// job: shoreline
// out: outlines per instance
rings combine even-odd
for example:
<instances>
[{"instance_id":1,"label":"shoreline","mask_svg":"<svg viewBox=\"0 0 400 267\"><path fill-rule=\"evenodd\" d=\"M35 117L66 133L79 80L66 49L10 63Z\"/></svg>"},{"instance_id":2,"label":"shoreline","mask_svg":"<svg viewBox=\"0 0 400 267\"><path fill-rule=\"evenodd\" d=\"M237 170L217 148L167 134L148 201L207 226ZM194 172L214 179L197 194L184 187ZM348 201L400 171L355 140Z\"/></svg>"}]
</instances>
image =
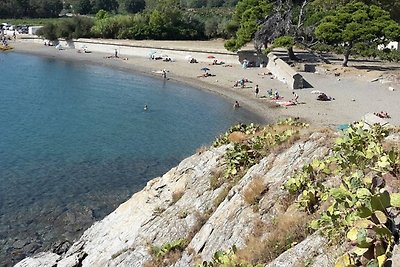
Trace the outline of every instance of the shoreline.
<instances>
[{"instance_id":1,"label":"shoreline","mask_svg":"<svg viewBox=\"0 0 400 267\"><path fill-rule=\"evenodd\" d=\"M286 85L269 75L260 75L268 72L267 68L253 68L243 69L237 59L237 64L217 65L211 65L213 59L202 59L196 64L191 64L183 60L177 60L173 62L164 62L160 60L151 60L147 57L141 56L126 56L120 52L120 58L107 58L114 52L106 53L101 52L77 53L77 49L58 49L22 39L10 44L15 47L13 52L31 54L51 58L71 61L119 69L123 71L133 72L157 79L162 79L161 74L155 72L166 68L168 80L183 84L221 96L231 103L238 101L243 108L251 112L264 123L272 123L282 118L291 117L298 117L307 122L314 128L328 127L335 128L339 125L359 120L367 113L378 112L383 110L391 114L392 118L387 121L394 125L400 125L400 117L393 116L400 113L400 107L395 99L400 99L400 87L398 83L393 86L397 89L393 91L388 90L388 84L374 83L369 81L382 76L383 71L367 71L359 73L345 73L349 68L343 71L342 75L339 79L331 73L301 73L313 88L295 90L300 97L300 104L288 107L281 107L274 102L266 98L255 97L254 87L257 83L260 88L259 96L265 96L268 89L277 89L285 102L292 99L292 90L287 88ZM316 95L310 93L314 90L322 91L336 100L326 102L316 101ZM241 78L245 78L253 82L246 84L245 88L233 88L233 84ZM198 78L203 67L207 67L216 76ZM160 46L160 50L177 44L173 41L166 41L162 48L159 41L150 41ZM216 51L216 46L221 46L221 42L214 43L210 41L209 55ZM196 42L187 42L187 46L193 46ZM180 53L183 58L184 51L175 51L175 54ZM371 99L374 100L375 107L371 107ZM340 68L337 64L331 66L335 67ZM206 46L203 53L207 53ZM232 55L232 60L236 57Z\"/></svg>"},{"instance_id":2,"label":"shoreline","mask_svg":"<svg viewBox=\"0 0 400 267\"><path fill-rule=\"evenodd\" d=\"M130 73L137 73L152 78L162 80L161 74L153 73L158 70L155 69L152 63L161 63L161 61L155 61L140 57L129 57L130 62L125 61L121 59L105 58L111 54L99 52L92 52L85 54L76 53L73 49L67 49L59 51L52 47L44 47L36 43L24 43L19 42L13 43L14 49L9 51L23 54L34 55L47 58L75 62L81 62L90 65L99 65L108 68L112 68ZM188 86L198 90L202 90L221 97L233 105L238 98L242 107L251 113L252 113L259 123L271 123L273 119L259 114L260 110L260 107L254 107L247 98L233 92L228 91L224 86L212 85L205 82L200 83L195 79L186 75L175 75L177 74L167 70L168 80ZM169 64L175 64L178 62L166 63ZM78 55L84 55L85 57L81 57ZM149 65L145 61L149 61ZM135 64L130 63L134 61Z\"/></svg>"}]
</instances>

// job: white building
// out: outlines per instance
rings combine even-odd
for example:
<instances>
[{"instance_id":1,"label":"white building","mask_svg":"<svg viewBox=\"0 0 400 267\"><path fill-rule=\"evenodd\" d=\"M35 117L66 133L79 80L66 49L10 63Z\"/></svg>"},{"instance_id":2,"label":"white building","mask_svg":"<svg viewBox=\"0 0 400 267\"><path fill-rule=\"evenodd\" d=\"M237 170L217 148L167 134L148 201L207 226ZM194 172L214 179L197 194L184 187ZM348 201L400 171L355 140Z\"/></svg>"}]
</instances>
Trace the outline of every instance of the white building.
<instances>
[{"instance_id":1,"label":"white building","mask_svg":"<svg viewBox=\"0 0 400 267\"><path fill-rule=\"evenodd\" d=\"M43 27L44 26L30 26L28 29L28 33L31 35L36 35L37 30Z\"/></svg>"},{"instance_id":2,"label":"white building","mask_svg":"<svg viewBox=\"0 0 400 267\"><path fill-rule=\"evenodd\" d=\"M385 46L386 45L379 45L378 48L380 50L382 50L386 48L393 50L400 50L400 42L391 41L390 43L389 41L389 44Z\"/></svg>"}]
</instances>

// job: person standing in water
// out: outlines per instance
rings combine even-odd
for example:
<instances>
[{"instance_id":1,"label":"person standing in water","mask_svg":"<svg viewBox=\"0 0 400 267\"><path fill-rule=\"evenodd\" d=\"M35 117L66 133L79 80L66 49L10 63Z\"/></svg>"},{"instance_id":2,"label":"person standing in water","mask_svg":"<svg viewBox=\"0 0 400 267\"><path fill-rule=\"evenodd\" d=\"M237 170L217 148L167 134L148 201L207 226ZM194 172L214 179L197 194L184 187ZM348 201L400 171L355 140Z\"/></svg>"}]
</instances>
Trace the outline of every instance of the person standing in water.
<instances>
[{"instance_id":1,"label":"person standing in water","mask_svg":"<svg viewBox=\"0 0 400 267\"><path fill-rule=\"evenodd\" d=\"M166 71L164 68L162 71L162 75L165 80L167 77Z\"/></svg>"},{"instance_id":2,"label":"person standing in water","mask_svg":"<svg viewBox=\"0 0 400 267\"><path fill-rule=\"evenodd\" d=\"M235 101L234 108L239 108L240 106L239 102L237 101Z\"/></svg>"},{"instance_id":3,"label":"person standing in water","mask_svg":"<svg viewBox=\"0 0 400 267\"><path fill-rule=\"evenodd\" d=\"M148 106L146 104L144 107L144 111L147 111L148 110Z\"/></svg>"}]
</instances>

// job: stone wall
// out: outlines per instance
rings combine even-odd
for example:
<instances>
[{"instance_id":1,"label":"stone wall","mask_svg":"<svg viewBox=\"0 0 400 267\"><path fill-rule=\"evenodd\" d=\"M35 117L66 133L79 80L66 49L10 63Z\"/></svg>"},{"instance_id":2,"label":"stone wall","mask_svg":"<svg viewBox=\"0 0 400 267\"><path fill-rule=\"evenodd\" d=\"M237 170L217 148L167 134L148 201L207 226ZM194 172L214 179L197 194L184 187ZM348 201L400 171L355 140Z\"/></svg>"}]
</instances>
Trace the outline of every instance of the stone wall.
<instances>
[{"instance_id":1,"label":"stone wall","mask_svg":"<svg viewBox=\"0 0 400 267\"><path fill-rule=\"evenodd\" d=\"M267 67L270 72L280 81L286 84L291 89L300 89L304 88L304 80L302 76L297 72L291 68L288 64L278 57L272 53L268 53L268 62Z\"/></svg>"},{"instance_id":2,"label":"stone wall","mask_svg":"<svg viewBox=\"0 0 400 267\"><path fill-rule=\"evenodd\" d=\"M200 46L198 49L173 48L160 45L138 45L130 43L125 40L113 40L91 39L86 39L83 38L71 41L61 40L58 41L62 48L75 49L82 49L84 48L88 51L105 53L111 56L114 55L116 48L119 56L124 57L134 56L135 57L150 57L150 53L156 52L159 55L167 55L174 60L181 61L186 61L188 56L190 56L196 59L200 62L210 62L209 56L215 56L219 61L223 61L227 64L239 64L239 58L236 53L207 50L202 50ZM43 38L31 37L30 38L24 37L23 40L29 42L44 43Z\"/></svg>"}]
</instances>

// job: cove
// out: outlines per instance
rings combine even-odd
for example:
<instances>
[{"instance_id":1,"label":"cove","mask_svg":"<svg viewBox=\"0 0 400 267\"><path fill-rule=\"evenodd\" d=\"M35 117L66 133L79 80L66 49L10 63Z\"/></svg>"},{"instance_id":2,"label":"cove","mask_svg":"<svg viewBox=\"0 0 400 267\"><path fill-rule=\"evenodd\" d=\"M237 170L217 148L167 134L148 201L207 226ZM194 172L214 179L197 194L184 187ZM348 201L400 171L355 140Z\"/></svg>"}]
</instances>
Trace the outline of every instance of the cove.
<instances>
[{"instance_id":1,"label":"cove","mask_svg":"<svg viewBox=\"0 0 400 267\"><path fill-rule=\"evenodd\" d=\"M1 78L0 91L0 261L6 266L10 266L28 255L47 249L66 240L72 242L94 222L101 219L134 193L142 188L148 180L161 175L190 155L200 146L210 144L214 138L235 123L257 122L258 118L244 109L234 110L231 103L219 96L184 85L105 67L15 53L1 53L0 58ZM143 110L144 105L149 106L147 111Z\"/></svg>"}]
</instances>

